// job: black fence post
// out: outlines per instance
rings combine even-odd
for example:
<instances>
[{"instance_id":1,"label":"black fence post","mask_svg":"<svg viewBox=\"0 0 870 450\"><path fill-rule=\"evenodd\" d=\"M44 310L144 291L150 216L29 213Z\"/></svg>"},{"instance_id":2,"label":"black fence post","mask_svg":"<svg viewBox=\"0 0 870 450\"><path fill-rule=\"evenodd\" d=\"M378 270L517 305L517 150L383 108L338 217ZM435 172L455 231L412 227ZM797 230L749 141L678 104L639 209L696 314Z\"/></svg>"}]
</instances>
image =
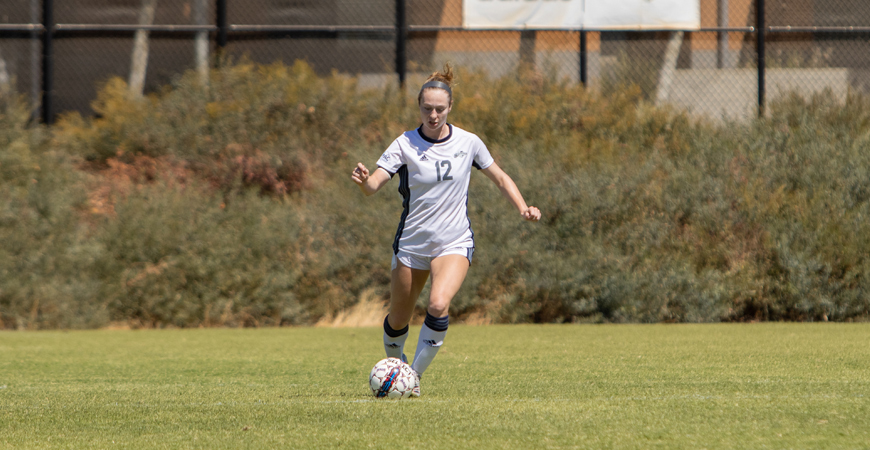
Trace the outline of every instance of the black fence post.
<instances>
[{"instance_id":1,"label":"black fence post","mask_svg":"<svg viewBox=\"0 0 870 450\"><path fill-rule=\"evenodd\" d=\"M396 0L395 8L396 14L396 61L395 65L400 87L404 88L407 68L406 46L407 36L406 8L406 0Z\"/></svg>"},{"instance_id":2,"label":"black fence post","mask_svg":"<svg viewBox=\"0 0 870 450\"><path fill-rule=\"evenodd\" d=\"M223 49L227 46L228 36L227 6L226 0L217 0L216 7L217 45L219 49Z\"/></svg>"},{"instance_id":3,"label":"black fence post","mask_svg":"<svg viewBox=\"0 0 870 450\"><path fill-rule=\"evenodd\" d=\"M718 31L717 42L717 69L731 68L729 61L729 35L727 31ZM720 28L728 28L729 24L729 0L719 0L718 17L717 23Z\"/></svg>"},{"instance_id":4,"label":"black fence post","mask_svg":"<svg viewBox=\"0 0 870 450\"><path fill-rule=\"evenodd\" d=\"M585 30L580 30L580 37L579 70L579 76L580 82L585 88L587 85L587 35Z\"/></svg>"},{"instance_id":5,"label":"black fence post","mask_svg":"<svg viewBox=\"0 0 870 450\"><path fill-rule=\"evenodd\" d=\"M52 43L54 31L53 6L53 0L43 0L42 7L43 7L42 62L42 102L41 107L43 123L49 125L53 123L53 47Z\"/></svg>"},{"instance_id":6,"label":"black fence post","mask_svg":"<svg viewBox=\"0 0 870 450\"><path fill-rule=\"evenodd\" d=\"M758 116L764 116L765 100L765 35L766 31L765 18L765 7L764 0L756 0L757 56L758 84Z\"/></svg>"}]
</instances>

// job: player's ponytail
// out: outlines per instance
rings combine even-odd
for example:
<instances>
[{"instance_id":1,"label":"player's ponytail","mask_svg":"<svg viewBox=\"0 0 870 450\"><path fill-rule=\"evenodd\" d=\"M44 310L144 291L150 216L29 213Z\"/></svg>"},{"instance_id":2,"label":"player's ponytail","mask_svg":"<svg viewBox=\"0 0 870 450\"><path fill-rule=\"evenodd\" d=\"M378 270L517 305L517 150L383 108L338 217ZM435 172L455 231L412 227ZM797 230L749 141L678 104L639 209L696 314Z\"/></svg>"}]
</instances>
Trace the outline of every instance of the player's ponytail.
<instances>
[{"instance_id":1,"label":"player's ponytail","mask_svg":"<svg viewBox=\"0 0 870 450\"><path fill-rule=\"evenodd\" d=\"M454 78L453 70L449 64L445 64L444 68L439 72L434 72L431 74L423 85L418 95L418 104L420 104L422 100L423 91L430 89L443 89L448 92L450 104L453 100L452 93Z\"/></svg>"}]
</instances>

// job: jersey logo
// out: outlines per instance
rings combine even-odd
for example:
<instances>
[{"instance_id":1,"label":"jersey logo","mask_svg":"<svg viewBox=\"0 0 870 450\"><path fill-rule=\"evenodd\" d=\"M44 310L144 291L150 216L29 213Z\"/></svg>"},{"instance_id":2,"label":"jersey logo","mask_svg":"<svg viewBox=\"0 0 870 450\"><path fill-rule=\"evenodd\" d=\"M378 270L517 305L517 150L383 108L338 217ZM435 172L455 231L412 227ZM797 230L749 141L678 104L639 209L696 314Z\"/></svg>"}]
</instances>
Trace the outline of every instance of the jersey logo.
<instances>
[{"instance_id":1,"label":"jersey logo","mask_svg":"<svg viewBox=\"0 0 870 450\"><path fill-rule=\"evenodd\" d=\"M424 154L420 160L421 161L427 161L429 160L425 154Z\"/></svg>"},{"instance_id":2,"label":"jersey logo","mask_svg":"<svg viewBox=\"0 0 870 450\"><path fill-rule=\"evenodd\" d=\"M390 159L390 154L386 153L384 153L383 155L382 153L381 159L383 159L385 161L389 161Z\"/></svg>"},{"instance_id":3,"label":"jersey logo","mask_svg":"<svg viewBox=\"0 0 870 450\"><path fill-rule=\"evenodd\" d=\"M455 158L463 158L468 155L467 154L467 153L463 151L459 151L452 156Z\"/></svg>"}]
</instances>

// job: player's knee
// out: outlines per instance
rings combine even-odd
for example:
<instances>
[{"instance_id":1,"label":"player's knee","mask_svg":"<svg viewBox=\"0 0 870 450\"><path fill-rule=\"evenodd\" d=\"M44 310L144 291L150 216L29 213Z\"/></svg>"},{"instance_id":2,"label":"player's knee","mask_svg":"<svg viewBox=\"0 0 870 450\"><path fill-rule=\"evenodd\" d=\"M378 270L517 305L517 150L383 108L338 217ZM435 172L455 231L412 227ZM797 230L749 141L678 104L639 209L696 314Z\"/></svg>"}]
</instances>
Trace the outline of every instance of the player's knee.
<instances>
[{"instance_id":1,"label":"player's knee","mask_svg":"<svg viewBox=\"0 0 870 450\"><path fill-rule=\"evenodd\" d=\"M431 299L427 310L429 314L435 317L443 317L448 315L449 305L449 301L440 301Z\"/></svg>"}]
</instances>

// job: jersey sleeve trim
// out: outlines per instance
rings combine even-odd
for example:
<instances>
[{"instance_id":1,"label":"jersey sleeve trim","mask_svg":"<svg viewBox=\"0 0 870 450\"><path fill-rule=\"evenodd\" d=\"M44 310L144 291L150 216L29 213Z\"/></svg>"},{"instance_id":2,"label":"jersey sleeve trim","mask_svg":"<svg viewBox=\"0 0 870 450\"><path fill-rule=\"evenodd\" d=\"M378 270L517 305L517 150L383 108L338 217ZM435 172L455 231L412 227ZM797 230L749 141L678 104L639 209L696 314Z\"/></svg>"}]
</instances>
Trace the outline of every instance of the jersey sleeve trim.
<instances>
[{"instance_id":1,"label":"jersey sleeve trim","mask_svg":"<svg viewBox=\"0 0 870 450\"><path fill-rule=\"evenodd\" d=\"M489 150L483 142L477 135L473 135L473 141L476 148L475 155L473 161L473 166L479 170L485 169L491 166L495 162Z\"/></svg>"},{"instance_id":2,"label":"jersey sleeve trim","mask_svg":"<svg viewBox=\"0 0 870 450\"><path fill-rule=\"evenodd\" d=\"M494 163L494 161L490 161L483 166L482 166L475 161L473 161L472 164L476 169L481 170L487 169L489 167Z\"/></svg>"},{"instance_id":3,"label":"jersey sleeve trim","mask_svg":"<svg viewBox=\"0 0 870 450\"><path fill-rule=\"evenodd\" d=\"M390 176L391 178L395 176L396 174L396 172L392 172L387 168L382 165L378 164L378 166L377 167L382 169L386 171Z\"/></svg>"}]
</instances>

